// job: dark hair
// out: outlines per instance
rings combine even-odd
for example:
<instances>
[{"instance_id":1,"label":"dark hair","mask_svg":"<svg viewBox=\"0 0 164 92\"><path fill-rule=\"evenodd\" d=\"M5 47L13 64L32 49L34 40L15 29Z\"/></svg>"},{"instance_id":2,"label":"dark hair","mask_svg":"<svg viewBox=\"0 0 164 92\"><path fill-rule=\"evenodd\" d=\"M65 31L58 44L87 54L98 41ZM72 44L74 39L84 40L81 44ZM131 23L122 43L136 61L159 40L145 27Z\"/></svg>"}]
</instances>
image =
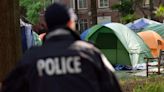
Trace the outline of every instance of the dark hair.
<instances>
[{"instance_id":1,"label":"dark hair","mask_svg":"<svg viewBox=\"0 0 164 92\"><path fill-rule=\"evenodd\" d=\"M45 14L45 20L49 31L51 31L57 28L64 27L66 27L67 24L70 19L70 17L68 9L66 8L67 7L61 4L55 3L51 5L46 9Z\"/></svg>"}]
</instances>

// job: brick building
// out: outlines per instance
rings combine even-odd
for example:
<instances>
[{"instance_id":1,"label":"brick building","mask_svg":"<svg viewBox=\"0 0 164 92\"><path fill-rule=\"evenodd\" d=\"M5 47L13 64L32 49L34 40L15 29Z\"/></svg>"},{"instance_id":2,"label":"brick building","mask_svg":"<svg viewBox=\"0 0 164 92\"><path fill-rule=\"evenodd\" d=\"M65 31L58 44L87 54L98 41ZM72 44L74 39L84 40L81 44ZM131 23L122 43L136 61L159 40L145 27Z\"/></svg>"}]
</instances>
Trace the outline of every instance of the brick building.
<instances>
[{"instance_id":1,"label":"brick building","mask_svg":"<svg viewBox=\"0 0 164 92\"><path fill-rule=\"evenodd\" d=\"M120 15L118 11L117 10L113 10L112 11L111 6L115 4L120 3L121 0L96 0L97 6L96 4L97 8L97 23L101 23L114 22L120 22ZM91 9L91 0L77 0L77 6L78 10L77 8L78 22L77 21L78 25L78 29L80 32L80 33L90 27L91 27L92 23L91 18L92 14ZM150 17L150 0L144 0L143 3L144 4L140 6L142 7L136 7L136 11L135 14L138 18L143 17L151 18ZM72 8L76 10L75 7L76 7L75 0L51 0L54 1L66 4L67 6ZM164 0L153 0L153 3L154 7L158 7L160 4L164 4Z\"/></svg>"},{"instance_id":2,"label":"brick building","mask_svg":"<svg viewBox=\"0 0 164 92\"><path fill-rule=\"evenodd\" d=\"M118 22L119 20L119 15L118 11L110 9L112 8L110 7L114 4L119 2L119 0L96 0L97 6L96 4L97 8L97 23L103 23L112 22L110 21L114 22ZM91 0L77 0L78 14L77 12L78 18L78 28L80 32L80 33L88 28L92 25L91 16L92 16L91 7ZM65 4L74 9L75 9L76 5L75 7L76 3L75 5L75 0L54 0L57 2L65 3Z\"/></svg>"}]
</instances>

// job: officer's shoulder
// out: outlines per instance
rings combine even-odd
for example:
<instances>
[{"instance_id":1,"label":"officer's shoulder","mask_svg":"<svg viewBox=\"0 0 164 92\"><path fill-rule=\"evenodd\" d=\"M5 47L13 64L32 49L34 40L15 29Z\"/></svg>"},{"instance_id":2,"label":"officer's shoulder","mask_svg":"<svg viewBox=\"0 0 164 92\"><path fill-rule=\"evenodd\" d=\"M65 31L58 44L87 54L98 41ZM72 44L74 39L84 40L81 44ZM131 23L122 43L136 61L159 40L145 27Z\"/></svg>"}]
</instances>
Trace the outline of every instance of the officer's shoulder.
<instances>
[{"instance_id":1,"label":"officer's shoulder","mask_svg":"<svg viewBox=\"0 0 164 92\"><path fill-rule=\"evenodd\" d=\"M80 47L91 48L95 48L94 45L88 42L79 40L80 41L76 41L75 44L76 45Z\"/></svg>"}]
</instances>

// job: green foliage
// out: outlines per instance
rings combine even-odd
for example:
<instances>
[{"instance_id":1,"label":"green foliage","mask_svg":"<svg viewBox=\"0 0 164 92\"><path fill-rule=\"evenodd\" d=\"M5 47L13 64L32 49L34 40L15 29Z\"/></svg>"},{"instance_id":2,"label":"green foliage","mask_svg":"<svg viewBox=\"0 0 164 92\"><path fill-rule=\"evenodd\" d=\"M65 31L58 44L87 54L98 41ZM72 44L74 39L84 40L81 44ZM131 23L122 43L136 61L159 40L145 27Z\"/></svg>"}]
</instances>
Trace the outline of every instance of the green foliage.
<instances>
[{"instance_id":1,"label":"green foliage","mask_svg":"<svg viewBox=\"0 0 164 92\"><path fill-rule=\"evenodd\" d=\"M36 24L38 22L39 16L39 12L49 5L51 2L51 0L20 0L19 2L21 7L23 7L26 11L26 16L29 21L33 24Z\"/></svg>"},{"instance_id":2,"label":"green foliage","mask_svg":"<svg viewBox=\"0 0 164 92\"><path fill-rule=\"evenodd\" d=\"M31 5L31 6L27 8L28 10L26 14L27 14L27 19L29 20L34 24L38 22L39 15L39 11L40 11L42 6L40 2L36 2L36 4L35 5Z\"/></svg>"},{"instance_id":3,"label":"green foliage","mask_svg":"<svg viewBox=\"0 0 164 92\"><path fill-rule=\"evenodd\" d=\"M133 14L128 14L128 15L121 17L122 24L123 23L125 24L128 23L137 19L135 15Z\"/></svg>"},{"instance_id":4,"label":"green foliage","mask_svg":"<svg viewBox=\"0 0 164 92\"><path fill-rule=\"evenodd\" d=\"M112 8L114 10L118 10L119 12L120 14L121 12L121 22L124 23L128 23L136 19L136 17L134 15L133 2L132 0L121 0L121 3L113 5Z\"/></svg>"},{"instance_id":5,"label":"green foliage","mask_svg":"<svg viewBox=\"0 0 164 92\"><path fill-rule=\"evenodd\" d=\"M133 14L134 13L133 4L132 0L121 0L121 3L113 5L112 8L112 9L117 10L120 12L123 17L129 15L129 14Z\"/></svg>"},{"instance_id":6,"label":"green foliage","mask_svg":"<svg viewBox=\"0 0 164 92\"><path fill-rule=\"evenodd\" d=\"M23 6L26 11L26 16L29 21L34 24L38 22L39 12L42 8L43 7L43 3L42 5L41 1L35 0L20 0L20 5L22 8Z\"/></svg>"},{"instance_id":7,"label":"green foliage","mask_svg":"<svg viewBox=\"0 0 164 92\"><path fill-rule=\"evenodd\" d=\"M155 13L157 17L164 17L164 5L160 5L156 10Z\"/></svg>"}]
</instances>

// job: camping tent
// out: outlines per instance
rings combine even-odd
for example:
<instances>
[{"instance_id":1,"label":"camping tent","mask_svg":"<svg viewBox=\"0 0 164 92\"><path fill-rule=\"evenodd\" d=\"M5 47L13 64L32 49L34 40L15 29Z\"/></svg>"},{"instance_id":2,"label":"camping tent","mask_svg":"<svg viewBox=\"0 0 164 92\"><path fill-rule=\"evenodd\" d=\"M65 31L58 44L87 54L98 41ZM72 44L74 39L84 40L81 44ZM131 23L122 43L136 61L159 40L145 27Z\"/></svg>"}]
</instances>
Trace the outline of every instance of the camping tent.
<instances>
[{"instance_id":1,"label":"camping tent","mask_svg":"<svg viewBox=\"0 0 164 92\"><path fill-rule=\"evenodd\" d=\"M104 53L110 62L110 63L114 65L117 64L126 65L130 65L134 68L140 63L144 63L144 57L151 57L150 49L147 46L143 41L137 34L132 31L127 27L121 24L117 23L108 23L110 24L100 25L95 25L95 26L90 29L92 29L87 35L85 38L86 41L88 41L92 42L96 46Z\"/></svg>"},{"instance_id":2,"label":"camping tent","mask_svg":"<svg viewBox=\"0 0 164 92\"><path fill-rule=\"evenodd\" d=\"M87 30L83 32L80 36L81 39L84 40L88 33L89 33L90 29L87 29Z\"/></svg>"},{"instance_id":3,"label":"camping tent","mask_svg":"<svg viewBox=\"0 0 164 92\"><path fill-rule=\"evenodd\" d=\"M85 40L86 36L93 30L96 30L100 27L98 26L102 26L106 24L108 24L110 23L106 23L104 24L100 24L92 27L84 31L80 36L81 39L84 40Z\"/></svg>"},{"instance_id":4,"label":"camping tent","mask_svg":"<svg viewBox=\"0 0 164 92\"><path fill-rule=\"evenodd\" d=\"M134 32L139 32L140 31L146 27L151 24L161 24L161 23L151 20L145 18L141 18L139 19L138 19L134 21L127 24L125 25L128 27L132 30L136 31Z\"/></svg>"},{"instance_id":5,"label":"camping tent","mask_svg":"<svg viewBox=\"0 0 164 92\"><path fill-rule=\"evenodd\" d=\"M159 55L160 49L163 49L164 47L164 42L161 36L155 32L150 30L142 32L140 32L138 34L144 41L148 46L151 50L151 52L153 56L154 57L158 57Z\"/></svg>"},{"instance_id":6,"label":"camping tent","mask_svg":"<svg viewBox=\"0 0 164 92\"><path fill-rule=\"evenodd\" d=\"M144 31L151 30L157 32L164 40L164 24L152 24L146 27L141 31Z\"/></svg>"}]
</instances>

